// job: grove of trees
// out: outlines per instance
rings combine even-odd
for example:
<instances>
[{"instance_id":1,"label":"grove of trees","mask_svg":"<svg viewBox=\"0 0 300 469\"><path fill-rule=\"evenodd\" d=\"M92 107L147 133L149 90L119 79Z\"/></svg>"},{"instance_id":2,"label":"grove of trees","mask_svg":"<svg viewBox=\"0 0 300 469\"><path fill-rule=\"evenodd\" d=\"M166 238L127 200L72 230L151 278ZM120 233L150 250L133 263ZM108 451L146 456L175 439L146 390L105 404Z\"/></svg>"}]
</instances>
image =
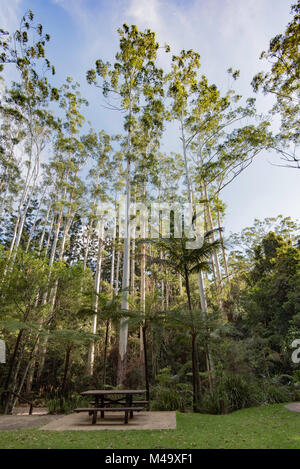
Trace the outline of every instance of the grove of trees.
<instances>
[{"instance_id":1,"label":"grove of trees","mask_svg":"<svg viewBox=\"0 0 300 469\"><path fill-rule=\"evenodd\" d=\"M0 106L0 338L6 342L7 362L0 365L1 411L10 412L17 400L14 393L51 404L58 398L61 411L86 388L121 387L146 389L154 410L188 409L217 413L252 405L300 398L300 365L291 360L293 340L300 339L300 250L298 222L282 216L255 221L254 225L228 237L224 233L225 206L221 194L254 160L267 151L282 165L299 169L299 36L300 0L292 8L292 18L285 31L271 40L269 48L260 58L271 62L268 72L253 73L252 90L274 96L274 105L267 116L257 112L255 98L237 95L234 86L240 71L228 69L232 88L224 93L200 71L200 54L192 50L183 50L174 56L168 45L160 46L153 32L124 24L119 30L119 48L111 64L97 58L86 74L86 80L106 104L98 111L107 113L113 110L123 129L120 134L112 135L86 121L87 100L81 95L80 85L69 76L59 87L52 84L56 66L47 59L47 44L51 39L30 10L22 18L20 29L13 33L0 29L0 79L4 83ZM176 237L173 217L169 237L149 236L166 221L162 210L157 224L142 212L142 204L149 206L153 202L166 206L188 203L202 207L204 230L203 244L192 249L187 248L188 236ZM177 129L178 153L163 153L161 144L168 124ZM170 64L167 71L158 66L158 54L165 54ZM120 205L122 201L125 209L124 234L120 229ZM277 132L272 129L273 116L280 117L281 125ZM8 69L13 69L14 81L4 80ZM109 204L116 209L113 216L105 216ZM199 215L194 213L193 225Z\"/></svg>"}]
</instances>

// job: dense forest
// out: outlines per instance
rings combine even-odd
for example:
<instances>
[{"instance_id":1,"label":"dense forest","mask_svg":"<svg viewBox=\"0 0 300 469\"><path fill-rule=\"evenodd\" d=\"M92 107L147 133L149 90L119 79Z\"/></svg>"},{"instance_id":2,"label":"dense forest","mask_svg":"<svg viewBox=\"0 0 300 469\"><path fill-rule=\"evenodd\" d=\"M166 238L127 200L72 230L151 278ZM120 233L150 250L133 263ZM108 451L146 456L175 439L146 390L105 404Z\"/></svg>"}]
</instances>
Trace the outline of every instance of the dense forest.
<instances>
[{"instance_id":1,"label":"dense forest","mask_svg":"<svg viewBox=\"0 0 300 469\"><path fill-rule=\"evenodd\" d=\"M52 85L56 66L47 59L48 35L31 10L25 14L16 33L0 29L0 115L0 337L6 343L6 364L0 364L1 410L8 414L16 404L17 396L7 390L45 404L54 412L73 408L80 400L79 393L87 389L123 387L147 390L153 410L193 410L197 412L222 413L245 407L300 399L299 345L300 341L300 226L296 220L280 215L256 221L240 233L225 235L226 206L221 192L267 150L279 167L277 171L299 170L299 36L300 0L292 8L290 21L285 30L270 40L269 49L260 56L268 72L253 71L253 92L272 96L274 104L267 115L257 112L255 98L238 95L233 89L240 71L228 69L230 89L224 94L200 70L200 54L192 50L183 50L176 56L168 45L159 45L153 32L124 24L119 30L119 48L111 64L98 58L86 73L86 79L102 102L99 112L113 112L123 129L119 135L111 135L85 119L87 100L80 94L80 85L69 76L60 87ZM176 236L175 207L201 207L203 235L201 243L190 249L191 235ZM167 154L160 149L166 126L172 123L177 132L178 152ZM159 67L158 54L165 54L170 63L167 71ZM193 210L191 224L193 228L200 215ZM168 236L163 236L162 227L169 221ZM153 205L158 207L158 217L154 220ZM280 118L278 129L271 122Z\"/></svg>"}]
</instances>

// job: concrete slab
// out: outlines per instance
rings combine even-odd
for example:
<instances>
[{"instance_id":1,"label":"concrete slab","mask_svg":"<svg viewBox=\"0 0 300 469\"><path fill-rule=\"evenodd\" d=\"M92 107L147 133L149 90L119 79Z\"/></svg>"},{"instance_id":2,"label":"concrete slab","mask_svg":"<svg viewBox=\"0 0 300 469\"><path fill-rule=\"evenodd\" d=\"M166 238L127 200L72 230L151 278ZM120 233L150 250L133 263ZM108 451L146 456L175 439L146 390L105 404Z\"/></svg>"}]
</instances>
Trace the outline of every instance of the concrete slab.
<instances>
[{"instance_id":1,"label":"concrete slab","mask_svg":"<svg viewBox=\"0 0 300 469\"><path fill-rule=\"evenodd\" d=\"M69 430L76 431L115 430L142 430L165 429L176 429L176 412L164 412L142 412L134 414L133 419L129 419L129 423L125 426L124 422L124 413L119 414L106 412L103 420L99 416L95 425L91 423L92 418L86 413L74 413L67 415L55 420L38 429L40 430L63 431Z\"/></svg>"},{"instance_id":2,"label":"concrete slab","mask_svg":"<svg viewBox=\"0 0 300 469\"><path fill-rule=\"evenodd\" d=\"M0 431L13 430L17 430L21 429L37 427L48 423L58 418L58 416L52 415L0 415Z\"/></svg>"},{"instance_id":3,"label":"concrete slab","mask_svg":"<svg viewBox=\"0 0 300 469\"><path fill-rule=\"evenodd\" d=\"M286 407L284 408L288 408L286 409L297 412L300 412L300 403L292 403L284 406Z\"/></svg>"}]
</instances>

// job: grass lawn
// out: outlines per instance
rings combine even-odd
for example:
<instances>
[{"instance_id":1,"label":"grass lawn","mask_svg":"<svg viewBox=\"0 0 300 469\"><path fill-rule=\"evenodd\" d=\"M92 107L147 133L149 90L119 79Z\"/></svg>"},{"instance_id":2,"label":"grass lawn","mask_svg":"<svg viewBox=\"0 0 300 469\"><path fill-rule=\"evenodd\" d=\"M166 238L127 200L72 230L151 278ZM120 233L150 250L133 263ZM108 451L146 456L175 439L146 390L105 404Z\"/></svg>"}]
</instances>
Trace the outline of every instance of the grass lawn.
<instances>
[{"instance_id":1,"label":"grass lawn","mask_svg":"<svg viewBox=\"0 0 300 469\"><path fill-rule=\"evenodd\" d=\"M185 414L177 413L177 430L157 430L149 431L145 430L111 431L67 431L63 432L47 431L39 431L35 429L4 431L0 432L0 449L6 449L10 448L17 449L30 448L69 449L73 448L84 449L167 449L176 448L180 449L207 448L271 448L300 449L300 413L288 411L283 404L277 404L264 407L244 409L227 415Z\"/></svg>"}]
</instances>

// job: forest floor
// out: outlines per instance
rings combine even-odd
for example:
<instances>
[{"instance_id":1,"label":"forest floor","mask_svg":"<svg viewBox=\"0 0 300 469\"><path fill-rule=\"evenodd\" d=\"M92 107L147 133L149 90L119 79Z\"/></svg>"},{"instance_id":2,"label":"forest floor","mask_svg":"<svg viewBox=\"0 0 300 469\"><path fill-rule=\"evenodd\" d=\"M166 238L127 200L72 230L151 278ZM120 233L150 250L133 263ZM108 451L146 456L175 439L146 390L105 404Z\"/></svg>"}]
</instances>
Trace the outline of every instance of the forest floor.
<instances>
[{"instance_id":1,"label":"forest floor","mask_svg":"<svg viewBox=\"0 0 300 469\"><path fill-rule=\"evenodd\" d=\"M283 403L269 406L245 409L226 415L188 414L177 413L177 430L141 430L113 431L113 439L111 431L107 430L97 432L73 431L56 432L52 431L39 431L38 428L17 430L0 431L0 449L40 448L59 449L146 449L180 449L209 448L213 449L222 448L249 448L300 449L300 413L291 411L285 408Z\"/></svg>"}]
</instances>

